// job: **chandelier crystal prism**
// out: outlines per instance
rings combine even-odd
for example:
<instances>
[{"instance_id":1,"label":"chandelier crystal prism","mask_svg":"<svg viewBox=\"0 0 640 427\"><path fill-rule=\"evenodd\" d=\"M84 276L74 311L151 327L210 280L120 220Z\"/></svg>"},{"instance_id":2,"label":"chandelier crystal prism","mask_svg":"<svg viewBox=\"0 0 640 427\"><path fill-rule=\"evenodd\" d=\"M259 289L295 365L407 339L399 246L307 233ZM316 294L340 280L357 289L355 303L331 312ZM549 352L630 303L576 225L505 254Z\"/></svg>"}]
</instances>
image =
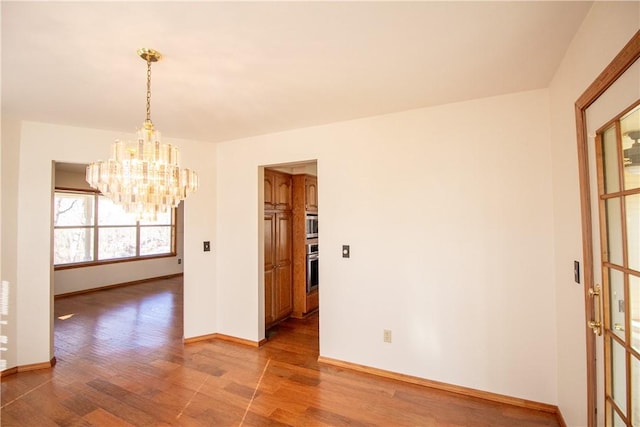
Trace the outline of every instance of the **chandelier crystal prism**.
<instances>
[{"instance_id":1,"label":"chandelier crystal prism","mask_svg":"<svg viewBox=\"0 0 640 427\"><path fill-rule=\"evenodd\" d=\"M170 144L162 143L160 132L154 129L150 116L151 78L151 63L161 59L161 54L153 49L143 48L136 52L147 64L146 120L138 131L136 141L126 141L116 140L113 145L111 158L106 161L95 161L86 168L86 180L90 186L98 190L116 204L122 206L125 212L134 214L137 220L156 221L158 213L166 213L169 209L174 208L191 193L196 191L198 186L198 177L195 171L188 169L180 169L178 148Z\"/></svg>"}]
</instances>

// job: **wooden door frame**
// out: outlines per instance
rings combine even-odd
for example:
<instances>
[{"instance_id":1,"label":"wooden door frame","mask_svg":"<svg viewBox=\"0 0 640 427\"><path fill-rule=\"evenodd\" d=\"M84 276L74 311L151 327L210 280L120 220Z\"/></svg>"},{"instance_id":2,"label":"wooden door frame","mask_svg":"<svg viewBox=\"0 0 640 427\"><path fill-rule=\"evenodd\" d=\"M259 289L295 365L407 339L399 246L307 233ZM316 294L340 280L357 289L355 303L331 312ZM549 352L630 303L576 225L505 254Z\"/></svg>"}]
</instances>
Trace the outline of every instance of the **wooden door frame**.
<instances>
[{"instance_id":1,"label":"wooden door frame","mask_svg":"<svg viewBox=\"0 0 640 427\"><path fill-rule=\"evenodd\" d=\"M640 29L635 34L620 52L577 100L575 104L576 129L577 133L579 178L580 185L581 217L583 248L583 263L586 343L587 355L587 388L588 410L588 427L596 427L596 408L597 394L595 352L595 336L590 328L586 326L588 321L595 318L594 308L588 291L594 286L593 267L593 247L592 240L593 236L591 206L588 149L588 141L586 127L586 109L592 104L632 65L640 58Z\"/></svg>"}]
</instances>

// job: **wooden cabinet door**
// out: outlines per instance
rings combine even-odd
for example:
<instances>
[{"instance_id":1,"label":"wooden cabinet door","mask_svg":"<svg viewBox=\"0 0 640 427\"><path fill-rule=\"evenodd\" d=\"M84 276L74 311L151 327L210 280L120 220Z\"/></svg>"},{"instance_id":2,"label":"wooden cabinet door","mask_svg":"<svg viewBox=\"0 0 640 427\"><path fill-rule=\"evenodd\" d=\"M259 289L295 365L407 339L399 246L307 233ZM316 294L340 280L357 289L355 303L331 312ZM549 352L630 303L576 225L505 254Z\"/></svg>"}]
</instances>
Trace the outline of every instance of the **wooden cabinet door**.
<instances>
[{"instance_id":1,"label":"wooden cabinet door","mask_svg":"<svg viewBox=\"0 0 640 427\"><path fill-rule=\"evenodd\" d=\"M265 313L265 326L268 327L274 323L289 316L293 309L292 257L292 214L288 212L273 212L264 214L264 249Z\"/></svg>"},{"instance_id":2,"label":"wooden cabinet door","mask_svg":"<svg viewBox=\"0 0 640 427\"><path fill-rule=\"evenodd\" d=\"M293 309L292 269L292 265L277 266L275 270L275 317L277 321L285 318L290 315Z\"/></svg>"},{"instance_id":3,"label":"wooden cabinet door","mask_svg":"<svg viewBox=\"0 0 640 427\"><path fill-rule=\"evenodd\" d=\"M305 206L307 211L314 212L318 211L317 183L317 178L313 177L305 177Z\"/></svg>"},{"instance_id":4,"label":"wooden cabinet door","mask_svg":"<svg viewBox=\"0 0 640 427\"><path fill-rule=\"evenodd\" d=\"M292 214L289 212L279 212L275 214L276 227L275 258L275 262L276 266L279 266L287 264L292 264Z\"/></svg>"},{"instance_id":5,"label":"wooden cabinet door","mask_svg":"<svg viewBox=\"0 0 640 427\"><path fill-rule=\"evenodd\" d=\"M292 185L291 176L287 174L281 173L276 172L274 176L275 200L275 209L280 210L292 210Z\"/></svg>"},{"instance_id":6,"label":"wooden cabinet door","mask_svg":"<svg viewBox=\"0 0 640 427\"><path fill-rule=\"evenodd\" d=\"M275 290L274 286L276 265L275 260L276 253L275 248L277 239L276 232L276 214L272 213L265 213L264 218L264 264L265 320L265 325L268 326L274 323L276 319L275 294Z\"/></svg>"},{"instance_id":7,"label":"wooden cabinet door","mask_svg":"<svg viewBox=\"0 0 640 427\"><path fill-rule=\"evenodd\" d=\"M265 328L271 325L276 321L275 302L274 296L275 292L274 283L274 278L276 270L275 268L264 272L265 298Z\"/></svg>"},{"instance_id":8,"label":"wooden cabinet door","mask_svg":"<svg viewBox=\"0 0 640 427\"><path fill-rule=\"evenodd\" d=\"M275 251L277 239L276 230L276 213L265 213L264 218L264 263L265 271L274 268L276 263L275 259L276 255Z\"/></svg>"},{"instance_id":9,"label":"wooden cabinet door","mask_svg":"<svg viewBox=\"0 0 640 427\"><path fill-rule=\"evenodd\" d=\"M292 248L292 214L288 212L278 212L276 215L276 234L277 238L275 254L276 273L275 276L275 287L276 311L275 315L278 320L287 316L292 312L293 306L292 257L293 253Z\"/></svg>"},{"instance_id":10,"label":"wooden cabinet door","mask_svg":"<svg viewBox=\"0 0 640 427\"><path fill-rule=\"evenodd\" d=\"M264 173L264 210L271 210L275 209L276 202L275 201L275 174L271 171L265 168Z\"/></svg>"}]
</instances>

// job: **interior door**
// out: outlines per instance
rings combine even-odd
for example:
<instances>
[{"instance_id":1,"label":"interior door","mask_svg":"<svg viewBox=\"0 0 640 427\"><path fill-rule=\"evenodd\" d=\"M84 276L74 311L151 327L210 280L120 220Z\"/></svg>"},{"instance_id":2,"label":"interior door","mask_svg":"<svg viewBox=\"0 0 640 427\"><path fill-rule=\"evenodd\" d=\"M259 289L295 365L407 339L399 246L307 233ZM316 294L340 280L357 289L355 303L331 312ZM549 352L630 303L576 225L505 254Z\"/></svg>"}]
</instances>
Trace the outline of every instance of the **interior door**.
<instances>
[{"instance_id":1,"label":"interior door","mask_svg":"<svg viewBox=\"0 0 640 427\"><path fill-rule=\"evenodd\" d=\"M640 218L638 214L639 194L631 148L635 129L640 130L638 107L640 94L640 30L621 52L576 102L582 212L585 306L587 338L588 426L640 426L640 382L640 366L638 349L639 273L640 254L638 248Z\"/></svg>"},{"instance_id":2,"label":"interior door","mask_svg":"<svg viewBox=\"0 0 640 427\"><path fill-rule=\"evenodd\" d=\"M596 132L595 145L597 164L600 241L600 271L602 282L602 293L601 320L592 321L591 326L595 332L602 335L604 355L602 368L604 380L604 424L614 426L640 426L640 141L640 101L636 101L634 105L615 117ZM600 293L596 288L594 297Z\"/></svg>"}]
</instances>

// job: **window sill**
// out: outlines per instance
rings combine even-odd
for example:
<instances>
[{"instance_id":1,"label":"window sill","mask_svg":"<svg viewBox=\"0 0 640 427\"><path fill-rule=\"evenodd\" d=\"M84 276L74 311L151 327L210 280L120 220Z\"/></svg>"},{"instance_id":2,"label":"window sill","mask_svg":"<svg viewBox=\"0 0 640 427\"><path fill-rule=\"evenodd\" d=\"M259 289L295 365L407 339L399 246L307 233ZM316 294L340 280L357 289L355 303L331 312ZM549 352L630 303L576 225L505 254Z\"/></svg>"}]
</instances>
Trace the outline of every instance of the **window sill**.
<instances>
[{"instance_id":1,"label":"window sill","mask_svg":"<svg viewBox=\"0 0 640 427\"><path fill-rule=\"evenodd\" d=\"M168 254L164 254L144 256L124 258L113 259L98 261L94 261L78 263L57 265L54 266L54 271L90 267L121 263L143 261L162 258L176 257L178 253L170 253Z\"/></svg>"}]
</instances>

